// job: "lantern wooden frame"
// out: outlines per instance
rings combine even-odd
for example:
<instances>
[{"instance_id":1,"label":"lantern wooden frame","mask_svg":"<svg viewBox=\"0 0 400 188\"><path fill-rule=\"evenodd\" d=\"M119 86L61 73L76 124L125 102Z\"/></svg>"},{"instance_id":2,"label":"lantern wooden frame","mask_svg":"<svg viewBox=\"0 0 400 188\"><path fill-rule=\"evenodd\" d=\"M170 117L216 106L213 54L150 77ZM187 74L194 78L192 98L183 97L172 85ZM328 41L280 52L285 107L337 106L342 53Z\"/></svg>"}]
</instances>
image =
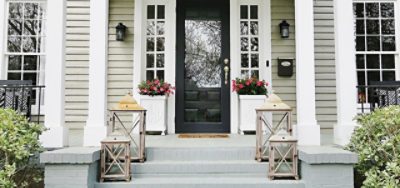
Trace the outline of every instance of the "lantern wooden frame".
<instances>
[{"instance_id":1,"label":"lantern wooden frame","mask_svg":"<svg viewBox=\"0 0 400 188\"><path fill-rule=\"evenodd\" d=\"M120 126L121 124L122 131L124 135L125 136L130 139L132 148L132 153L131 160L134 162L144 162L146 159L145 150L145 146L146 118L146 110L142 109L133 109L131 110L108 110L111 114L112 130L112 132L116 132L117 121ZM137 114L136 118L131 126L126 125L121 119L121 118L118 116L122 114L130 114L134 115ZM135 131L135 129L140 129L138 130L139 134L139 139L135 141L133 134Z\"/></svg>"},{"instance_id":2,"label":"lantern wooden frame","mask_svg":"<svg viewBox=\"0 0 400 188\"><path fill-rule=\"evenodd\" d=\"M269 157L268 152L269 139L274 135L281 129L286 125L286 131L292 136L292 108L284 109L271 109L259 108L255 110L257 115L256 124L256 160L260 162L263 161L268 160ZM265 113L283 113L283 114L280 120L277 124L270 123L266 117L265 118Z\"/></svg>"},{"instance_id":3,"label":"lantern wooden frame","mask_svg":"<svg viewBox=\"0 0 400 188\"><path fill-rule=\"evenodd\" d=\"M275 136L269 140L269 169L268 178L273 179L276 177L284 177L288 178L289 177L293 178L297 180L299 179L298 172L298 164L297 143L297 139L291 139L285 140L285 137L283 136L279 139L273 139L276 137L281 137L279 136ZM284 171L278 172L280 169L281 171L284 166L288 168Z\"/></svg>"},{"instance_id":4,"label":"lantern wooden frame","mask_svg":"<svg viewBox=\"0 0 400 188\"><path fill-rule=\"evenodd\" d=\"M130 181L131 177L130 172L131 153L130 152L130 140L125 138L121 139L113 138L105 138L101 143L101 159L100 166L101 164L100 175L100 181L104 183L104 180L121 180ZM120 173L115 173L118 172Z\"/></svg>"}]
</instances>

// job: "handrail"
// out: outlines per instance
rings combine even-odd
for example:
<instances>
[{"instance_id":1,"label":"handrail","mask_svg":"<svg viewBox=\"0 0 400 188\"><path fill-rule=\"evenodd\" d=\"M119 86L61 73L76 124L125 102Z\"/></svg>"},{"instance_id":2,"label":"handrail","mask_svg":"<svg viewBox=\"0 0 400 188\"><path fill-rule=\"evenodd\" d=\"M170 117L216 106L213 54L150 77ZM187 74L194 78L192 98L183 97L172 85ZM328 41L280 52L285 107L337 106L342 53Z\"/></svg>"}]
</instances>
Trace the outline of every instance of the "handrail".
<instances>
[{"instance_id":1,"label":"handrail","mask_svg":"<svg viewBox=\"0 0 400 188\"><path fill-rule=\"evenodd\" d=\"M36 123L40 123L41 107L42 102L43 89L46 87L42 85L30 85L18 84L18 82L14 82L12 83L8 82L8 84L4 84L4 81L0 83L0 108L9 108L17 111L27 117L29 121L33 121L32 116L32 110L36 110L36 112L34 115L37 115ZM36 109L31 108L36 107Z\"/></svg>"},{"instance_id":2,"label":"handrail","mask_svg":"<svg viewBox=\"0 0 400 188\"><path fill-rule=\"evenodd\" d=\"M358 102L361 106L361 114L371 112L375 110L375 108L379 108L391 105L400 105L400 82L386 82L376 83L376 82L370 85L357 85L358 93Z\"/></svg>"}]
</instances>

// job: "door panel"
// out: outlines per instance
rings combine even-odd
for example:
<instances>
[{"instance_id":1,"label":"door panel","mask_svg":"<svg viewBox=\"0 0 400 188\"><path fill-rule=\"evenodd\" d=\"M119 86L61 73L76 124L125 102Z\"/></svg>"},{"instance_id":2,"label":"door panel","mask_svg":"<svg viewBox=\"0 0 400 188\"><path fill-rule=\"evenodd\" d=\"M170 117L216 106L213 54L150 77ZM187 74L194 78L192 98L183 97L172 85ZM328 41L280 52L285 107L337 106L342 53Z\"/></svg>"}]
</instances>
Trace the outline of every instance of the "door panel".
<instances>
[{"instance_id":1,"label":"door panel","mask_svg":"<svg viewBox=\"0 0 400 188\"><path fill-rule=\"evenodd\" d=\"M230 124L230 105L229 80L225 83L224 59L229 58L229 0L206 1L208 0L178 0L177 11L177 74L176 80L177 86L176 127L176 132L195 133L220 132L229 132ZM229 79L229 73L227 78Z\"/></svg>"}]
</instances>

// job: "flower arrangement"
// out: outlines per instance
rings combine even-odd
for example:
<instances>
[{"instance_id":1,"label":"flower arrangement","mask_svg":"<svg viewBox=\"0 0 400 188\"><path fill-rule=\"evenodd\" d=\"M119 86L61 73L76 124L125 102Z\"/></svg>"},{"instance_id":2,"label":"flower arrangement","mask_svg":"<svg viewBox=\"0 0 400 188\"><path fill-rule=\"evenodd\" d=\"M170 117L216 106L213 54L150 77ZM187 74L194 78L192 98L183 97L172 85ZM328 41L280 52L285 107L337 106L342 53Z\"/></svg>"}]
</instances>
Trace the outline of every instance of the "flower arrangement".
<instances>
[{"instance_id":1,"label":"flower arrangement","mask_svg":"<svg viewBox=\"0 0 400 188\"><path fill-rule=\"evenodd\" d=\"M156 79L151 81L150 80L144 81L142 81L138 86L140 96L141 95L158 96L162 96L166 95L167 96L171 94L174 94L173 90L175 90L175 87L174 87L170 84L168 82L164 82L163 80Z\"/></svg>"},{"instance_id":2,"label":"flower arrangement","mask_svg":"<svg viewBox=\"0 0 400 188\"><path fill-rule=\"evenodd\" d=\"M237 92L240 95L266 95L267 93L267 88L268 84L266 81L257 79L258 78L251 78L245 79L237 78L234 80L232 80L232 88L233 92Z\"/></svg>"}]
</instances>

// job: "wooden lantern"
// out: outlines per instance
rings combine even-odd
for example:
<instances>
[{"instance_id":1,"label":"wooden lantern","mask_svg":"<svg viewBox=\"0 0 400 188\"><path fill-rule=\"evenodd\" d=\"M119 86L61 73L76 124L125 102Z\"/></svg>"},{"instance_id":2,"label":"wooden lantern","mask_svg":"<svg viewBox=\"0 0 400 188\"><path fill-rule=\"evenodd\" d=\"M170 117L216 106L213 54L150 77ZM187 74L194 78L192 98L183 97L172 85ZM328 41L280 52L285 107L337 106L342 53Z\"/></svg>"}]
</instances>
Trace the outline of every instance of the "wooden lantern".
<instances>
[{"instance_id":1,"label":"wooden lantern","mask_svg":"<svg viewBox=\"0 0 400 188\"><path fill-rule=\"evenodd\" d=\"M256 121L256 160L260 161L260 162L264 160L268 160L268 144L271 137L277 133L277 131L283 128L292 136L292 108L288 105L283 102L277 95L271 94L262 106L256 109L257 118ZM277 124L274 124L268 116L272 118L272 114L276 115L275 117L281 116Z\"/></svg>"},{"instance_id":2,"label":"wooden lantern","mask_svg":"<svg viewBox=\"0 0 400 188\"><path fill-rule=\"evenodd\" d=\"M107 138L101 141L101 159L100 163L101 167L100 180L102 182L105 180L123 180L128 181L131 179L130 170L130 140L125 138Z\"/></svg>"},{"instance_id":3,"label":"wooden lantern","mask_svg":"<svg viewBox=\"0 0 400 188\"><path fill-rule=\"evenodd\" d=\"M297 143L297 139L292 136L286 131L282 129L277 134L272 136L269 140L269 169L268 178L273 179L276 177L282 177L286 178L290 177L298 180L298 166Z\"/></svg>"},{"instance_id":4,"label":"wooden lantern","mask_svg":"<svg viewBox=\"0 0 400 188\"><path fill-rule=\"evenodd\" d=\"M140 106L130 93L126 94L114 108L109 111L111 115L112 129L114 135L116 131L116 126L117 124L121 126L120 129L123 135L131 140L131 146L132 158L131 156L132 161L136 161L143 162L145 161L145 147L146 119L146 109ZM124 115L129 114L135 116L134 120L132 125L129 125L121 120L120 115ZM135 137L134 134L139 134L139 137Z\"/></svg>"}]
</instances>

